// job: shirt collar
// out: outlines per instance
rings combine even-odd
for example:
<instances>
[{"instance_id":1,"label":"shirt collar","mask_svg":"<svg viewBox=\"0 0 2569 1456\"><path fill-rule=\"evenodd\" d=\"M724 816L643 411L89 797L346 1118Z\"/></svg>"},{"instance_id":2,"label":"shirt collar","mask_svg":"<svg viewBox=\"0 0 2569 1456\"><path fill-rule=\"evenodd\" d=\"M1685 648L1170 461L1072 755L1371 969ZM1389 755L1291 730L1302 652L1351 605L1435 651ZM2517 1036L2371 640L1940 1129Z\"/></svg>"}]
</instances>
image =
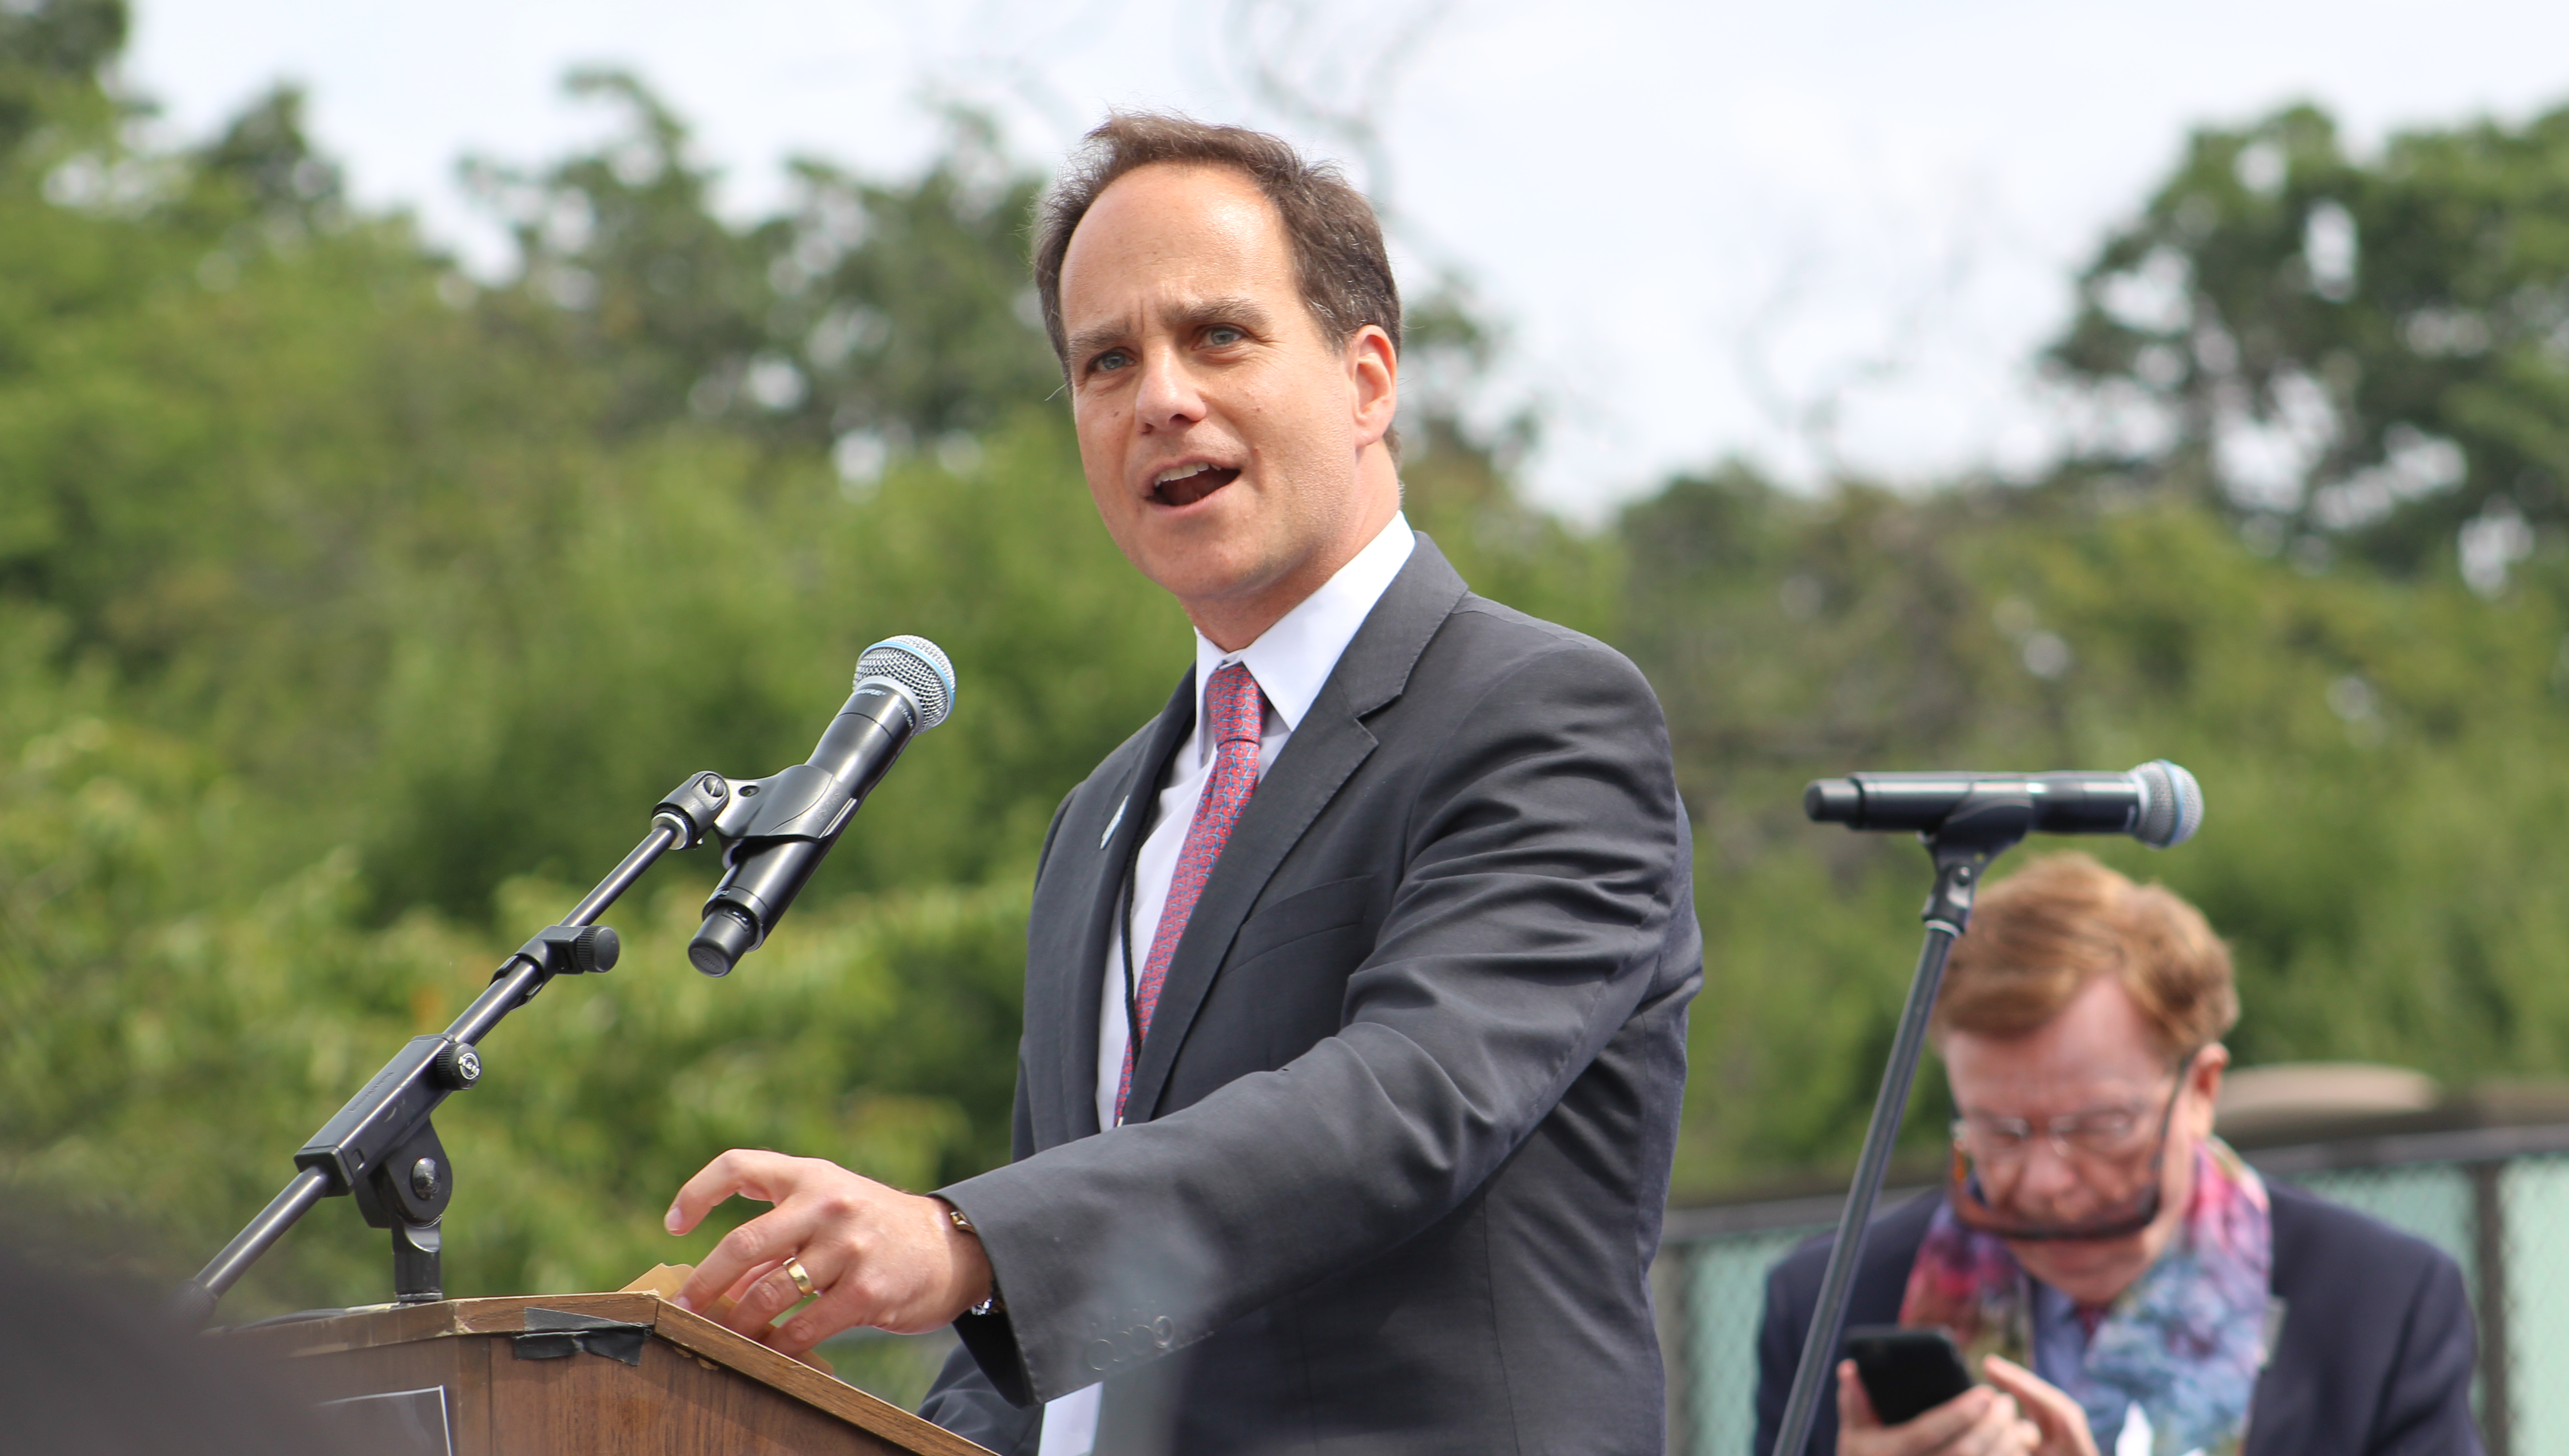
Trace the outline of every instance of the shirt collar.
<instances>
[{"instance_id":1,"label":"shirt collar","mask_svg":"<svg viewBox=\"0 0 2569 1456\"><path fill-rule=\"evenodd\" d=\"M1201 695L1215 670L1233 661L1245 662L1269 703L1289 731L1297 727L1358 628L1410 556L1416 540L1402 513L1397 513L1379 534L1327 580L1240 652L1228 654L1198 631L1195 679L1199 696L1198 723L1202 724Z\"/></svg>"}]
</instances>

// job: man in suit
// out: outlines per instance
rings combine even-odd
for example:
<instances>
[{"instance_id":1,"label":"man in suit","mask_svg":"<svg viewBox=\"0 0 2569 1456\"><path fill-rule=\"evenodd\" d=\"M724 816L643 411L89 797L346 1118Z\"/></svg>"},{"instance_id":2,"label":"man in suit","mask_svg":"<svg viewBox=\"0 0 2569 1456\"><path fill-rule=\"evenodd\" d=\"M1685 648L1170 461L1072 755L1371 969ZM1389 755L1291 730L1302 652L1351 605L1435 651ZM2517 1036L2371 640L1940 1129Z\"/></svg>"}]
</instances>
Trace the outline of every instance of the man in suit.
<instances>
[{"instance_id":1,"label":"man in suit","mask_svg":"<svg viewBox=\"0 0 2569 1456\"><path fill-rule=\"evenodd\" d=\"M792 1352L855 1322L915 1331L953 1320L963 1343L923 1406L932 1420L1003 1452L1662 1451L1662 1384L1646 1277L1656 1243L1683 1083L1685 1006L1701 978L1687 831L1658 704L1633 665L1597 642L1477 597L1402 517L1394 442L1400 311L1377 225L1360 195L1272 137L1164 117L1116 116L1046 199L1035 273L1100 517L1129 559L1177 598L1198 630L1196 661L1163 709L1063 801L1045 841L1033 897L1012 1164L918 1199L816 1160L733 1151L689 1182L669 1216L676 1232L734 1193L777 1205L722 1242L683 1293L698 1305L740 1286L735 1327L755 1331L809 1289L820 1299L766 1338Z\"/></svg>"},{"instance_id":2,"label":"man in suit","mask_svg":"<svg viewBox=\"0 0 2569 1456\"><path fill-rule=\"evenodd\" d=\"M2421 1241L2288 1185L2272 1184L2273 1289L2283 1312L2272 1352L2255 1385L2244 1456L2473 1456L2481 1450L2469 1399L2476 1347L2471 1310L2460 1274L2450 1259ZM1803 1246L1770 1273L1759 1344L1758 1429L1753 1456L1770 1456L1815 1303L1830 1242L1824 1237ZM1848 1324L1897 1324L1908 1279L1942 1193L1921 1196L1874 1221L1867 1237L1848 1309ZM1918 1416L1916 1432L1874 1426L1868 1447L1839 1439L1840 1418L1861 1396L1841 1378L1837 1403L1823 1402L1808 1448L1811 1453L1965 1450L1957 1434L1982 1414L1978 1408ZM2089 1451L2117 1452L2116 1431L2087 1434ZM2032 1446L2036 1452L2079 1450L2057 1440ZM1974 1396L1986 1402L1998 1392L1988 1386ZM2029 1410L2048 1395L2028 1391Z\"/></svg>"},{"instance_id":3,"label":"man in suit","mask_svg":"<svg viewBox=\"0 0 2569 1456\"><path fill-rule=\"evenodd\" d=\"M2463 1280L2453 1261L2427 1244L2309 1194L2265 1182L2212 1136L2213 1114L2238 1005L2229 954L2198 910L2159 886L2138 886L2080 854L2047 855L1984 891L1968 932L1956 943L1932 1022L1955 1098L1955 1176L1947 1189L1909 1202L1871 1225L1852 1284L1848 1323L1946 1327L1991 1382L1895 1426L1879 1419L1850 1361L1839 1364L1835 1408L1823 1403L1807 1451L1847 1456L2086 1456L2135 1450L2257 1456L2466 1456L2480 1449L2470 1407L2475 1338ZM1759 1349L1756 1456L1772 1452L1817 1300L1830 1241L1810 1240L1770 1272Z\"/></svg>"}]
</instances>

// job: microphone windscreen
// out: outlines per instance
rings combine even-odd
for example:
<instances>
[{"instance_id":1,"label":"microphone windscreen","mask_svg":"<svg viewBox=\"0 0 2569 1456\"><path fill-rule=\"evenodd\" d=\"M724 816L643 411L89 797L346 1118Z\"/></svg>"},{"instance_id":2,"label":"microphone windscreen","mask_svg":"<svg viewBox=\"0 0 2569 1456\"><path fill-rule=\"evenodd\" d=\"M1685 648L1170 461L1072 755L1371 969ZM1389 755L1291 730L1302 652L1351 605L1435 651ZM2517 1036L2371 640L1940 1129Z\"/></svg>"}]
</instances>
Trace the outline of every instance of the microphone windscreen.
<instances>
[{"instance_id":1,"label":"microphone windscreen","mask_svg":"<svg viewBox=\"0 0 2569 1456\"><path fill-rule=\"evenodd\" d=\"M2200 829L2204 815L2204 802L2199 783L2186 769L2162 758L2134 768L2131 776L2143 786L2146 801L2132 834L2153 848L2171 848L2187 841Z\"/></svg>"},{"instance_id":2,"label":"microphone windscreen","mask_svg":"<svg viewBox=\"0 0 2569 1456\"><path fill-rule=\"evenodd\" d=\"M955 695L955 678L949 658L933 642L917 635L902 635L871 645L861 657L855 673L856 683L880 676L901 685L920 715L913 731L923 732L940 724L951 711Z\"/></svg>"}]
</instances>

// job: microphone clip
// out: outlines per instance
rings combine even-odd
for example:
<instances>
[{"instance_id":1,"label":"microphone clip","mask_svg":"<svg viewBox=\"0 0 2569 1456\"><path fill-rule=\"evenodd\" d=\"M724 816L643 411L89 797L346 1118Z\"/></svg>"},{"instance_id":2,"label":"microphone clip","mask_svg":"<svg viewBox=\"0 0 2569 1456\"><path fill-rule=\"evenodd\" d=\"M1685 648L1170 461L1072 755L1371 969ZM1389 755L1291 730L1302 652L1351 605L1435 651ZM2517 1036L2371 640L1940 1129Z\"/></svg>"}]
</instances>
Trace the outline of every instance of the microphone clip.
<instances>
[{"instance_id":1,"label":"microphone clip","mask_svg":"<svg viewBox=\"0 0 2569 1456\"><path fill-rule=\"evenodd\" d=\"M715 832L722 814L733 805L736 797L728 780L719 773L706 771L693 774L666 794L652 810L653 823L667 825L676 832L671 849L691 850L701 844L709 833Z\"/></svg>"},{"instance_id":2,"label":"microphone clip","mask_svg":"<svg viewBox=\"0 0 2569 1456\"><path fill-rule=\"evenodd\" d=\"M692 849L710 837L725 849L745 840L831 840L858 804L827 769L805 762L764 779L736 782L712 771L695 774L663 798L653 811L655 819L674 821L681 832L676 848Z\"/></svg>"},{"instance_id":3,"label":"microphone clip","mask_svg":"<svg viewBox=\"0 0 2569 1456\"><path fill-rule=\"evenodd\" d=\"M862 802L837 775L809 761L756 781L731 781L712 771L692 775L654 807L655 821L673 826L678 848L692 848L709 838L717 842L736 875L739 862L771 844L800 841L827 847L835 839ZM705 906L706 921L689 945L689 961L709 976L727 974L742 954L763 942L767 928L793 896L789 887L782 898L735 884L729 875Z\"/></svg>"},{"instance_id":4,"label":"microphone clip","mask_svg":"<svg viewBox=\"0 0 2569 1456\"><path fill-rule=\"evenodd\" d=\"M1969 921L1978 885L1991 861L2022 840L2034 827L2037 808L2030 795L2019 788L1982 786L1974 788L1935 831L1921 832L1919 839L1929 852L1936 872L1933 888L1921 913L1930 930L1941 928L1959 939Z\"/></svg>"}]
</instances>

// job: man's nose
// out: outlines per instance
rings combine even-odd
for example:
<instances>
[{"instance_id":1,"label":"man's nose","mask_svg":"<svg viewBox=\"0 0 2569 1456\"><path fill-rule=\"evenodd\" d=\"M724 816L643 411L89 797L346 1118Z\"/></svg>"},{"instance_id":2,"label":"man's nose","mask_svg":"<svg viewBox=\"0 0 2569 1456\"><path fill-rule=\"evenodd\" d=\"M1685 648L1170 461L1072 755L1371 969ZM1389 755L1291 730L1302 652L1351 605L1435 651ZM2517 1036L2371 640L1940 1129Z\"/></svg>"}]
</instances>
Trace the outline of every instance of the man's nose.
<instances>
[{"instance_id":1,"label":"man's nose","mask_svg":"<svg viewBox=\"0 0 2569 1456\"><path fill-rule=\"evenodd\" d=\"M2036 1136L2027 1143L2017 1182L2016 1199L2029 1214L2058 1215L2069 1206L2086 1201L2085 1181L2075 1166L2048 1138Z\"/></svg>"},{"instance_id":2,"label":"man's nose","mask_svg":"<svg viewBox=\"0 0 2569 1456\"><path fill-rule=\"evenodd\" d=\"M1150 431L1181 429L1203 420L1205 411L1201 388L1180 351L1173 348L1157 348L1146 351L1141 366L1142 374L1136 398L1136 409L1142 427Z\"/></svg>"}]
</instances>

